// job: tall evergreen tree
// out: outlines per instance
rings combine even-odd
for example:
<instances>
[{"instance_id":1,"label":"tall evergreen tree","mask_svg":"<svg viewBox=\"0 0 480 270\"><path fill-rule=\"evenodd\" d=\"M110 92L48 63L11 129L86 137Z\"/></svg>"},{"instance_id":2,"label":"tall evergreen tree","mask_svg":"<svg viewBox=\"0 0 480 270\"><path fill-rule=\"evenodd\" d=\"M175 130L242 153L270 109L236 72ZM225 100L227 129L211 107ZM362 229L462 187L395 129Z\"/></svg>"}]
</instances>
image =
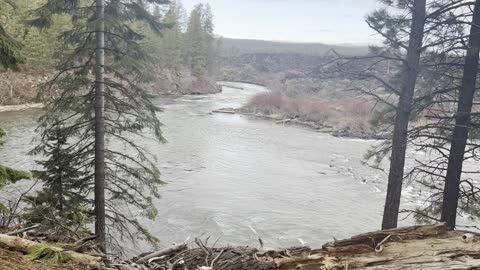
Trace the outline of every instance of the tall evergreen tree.
<instances>
[{"instance_id":1,"label":"tall evergreen tree","mask_svg":"<svg viewBox=\"0 0 480 270\"><path fill-rule=\"evenodd\" d=\"M203 76L213 71L216 58L218 54L218 49L215 47L218 45L215 41L214 33L213 16L210 5L197 4L190 14L185 35L184 50L185 61L192 71L195 76Z\"/></svg>"},{"instance_id":2,"label":"tall evergreen tree","mask_svg":"<svg viewBox=\"0 0 480 270\"><path fill-rule=\"evenodd\" d=\"M378 10L366 18L369 26L384 37L384 46L372 47L369 55L364 57L340 57L325 69L322 76L331 76L352 79L348 89L354 89L369 96L380 104L372 122L377 130L396 136L395 141L387 140L367 153L367 159L375 158L373 166L379 166L381 161L391 153L392 157L390 164L390 180L395 179L399 181L389 182L388 194L385 206L386 213L390 213L386 218L388 227L395 226L399 211L402 181L406 178L419 182L430 189L442 181L443 172L439 172L444 165L439 163L449 153L443 149L450 133L448 123L451 110L439 112L445 107L450 107L457 85L459 57L462 53L462 40L465 35L462 20L469 17L468 9L471 2L438 0L430 2L424 19L421 23L425 22L423 33L417 29L417 34L424 34L423 44L419 44L420 56L414 67L416 71L415 82L410 81L409 86L414 88L411 98L407 99L405 90L406 80L414 70L407 65L409 46L412 40L412 18L415 1L382 1L388 7ZM432 154L432 159L425 162L418 160L413 169L409 167L405 175L404 170L405 150L407 146ZM398 127L392 127L392 123L398 124L398 119L403 119L404 132L399 132ZM408 124L415 120L415 126L408 128ZM407 117L405 114L406 108L410 111ZM426 120L418 123L417 119ZM401 138L404 143L398 144ZM420 174L430 174L425 177ZM418 38L416 42L423 42ZM437 194L437 190L430 190ZM434 186L431 180L436 181Z\"/></svg>"},{"instance_id":3,"label":"tall evergreen tree","mask_svg":"<svg viewBox=\"0 0 480 270\"><path fill-rule=\"evenodd\" d=\"M205 7L204 11L202 15L202 24L204 40L204 48L206 57L206 61L205 65L208 73L210 73L213 71L216 59L217 51L215 40L214 33L213 16L211 6L207 3Z\"/></svg>"},{"instance_id":4,"label":"tall evergreen tree","mask_svg":"<svg viewBox=\"0 0 480 270\"><path fill-rule=\"evenodd\" d=\"M414 0L412 10L412 19L409 43L407 50L407 55L404 64L402 76L400 98L397 106L393 133L392 146L387 192L383 216L382 229L389 229L397 227L398 218L404 173L405 158L407 145L408 126L412 109L414 93L418 74L420 55L422 51L426 13L426 0Z\"/></svg>"},{"instance_id":5,"label":"tall evergreen tree","mask_svg":"<svg viewBox=\"0 0 480 270\"><path fill-rule=\"evenodd\" d=\"M5 5L0 6L0 23L6 32L13 38L24 45L19 50L25 61L25 67L28 69L51 67L54 63L53 55L60 44L57 39L61 32L68 29L70 26L67 19L69 15L57 16L52 16L51 27L42 31L28 26L25 22L29 19L29 15L31 11L37 8L46 2L46 0L16 0L11 2L15 6Z\"/></svg>"},{"instance_id":6,"label":"tall evergreen tree","mask_svg":"<svg viewBox=\"0 0 480 270\"><path fill-rule=\"evenodd\" d=\"M24 56L21 54L21 50L24 46L10 34L5 29L4 25L0 24L0 63L4 68L17 69L19 64L24 63ZM5 13L5 12L10 13L17 8L17 6L14 1L8 0L2 0L0 3L0 12Z\"/></svg>"},{"instance_id":7,"label":"tall evergreen tree","mask_svg":"<svg viewBox=\"0 0 480 270\"><path fill-rule=\"evenodd\" d=\"M94 168L95 182L94 187L95 209L95 233L101 250L106 251L106 222L105 199L105 0L96 0L95 25L95 60L94 71L95 75L94 90L94 153L95 166Z\"/></svg>"},{"instance_id":8,"label":"tall evergreen tree","mask_svg":"<svg viewBox=\"0 0 480 270\"><path fill-rule=\"evenodd\" d=\"M189 17L186 34L185 35L185 52L186 62L189 66L195 76L200 76L205 73L206 63L206 57L204 49L204 36L202 24L203 12L203 4L197 4L191 12Z\"/></svg>"},{"instance_id":9,"label":"tall evergreen tree","mask_svg":"<svg viewBox=\"0 0 480 270\"><path fill-rule=\"evenodd\" d=\"M153 204L153 198L158 196L158 185L162 183L153 157L144 149L138 136L145 137L145 131L150 129L152 138L159 142L164 142L157 114L160 110L152 101L144 86L152 78L146 71L150 59L139 42L146 37L133 29L132 25L140 21L144 22L154 31L159 33L165 26L145 9L144 0L116 0L60 1L50 0L36 11L37 18L30 22L38 27L48 27L54 14L70 13L73 27L61 35L65 48L72 49L70 55L62 59L57 68L59 73L47 84L45 91L55 88L60 89L60 94L47 100L47 112L40 120L39 131L42 139L36 151L48 148L49 134L59 131L69 141L70 159L77 161L85 172L83 183L94 190L95 222L95 232L100 249L105 250L107 242L115 242L115 237L127 237L131 240L135 240L139 237L150 242L155 242L156 238L149 233L127 209L132 209L149 218L155 218L157 212ZM166 4L167 0L147 0L149 4L161 5ZM87 192L83 198L85 203L93 203ZM105 238L110 231L110 239Z\"/></svg>"},{"instance_id":10,"label":"tall evergreen tree","mask_svg":"<svg viewBox=\"0 0 480 270\"><path fill-rule=\"evenodd\" d=\"M163 64L167 65L168 68L174 69L179 67L181 63L182 45L182 4L178 1L174 0L169 4L169 8L166 14L162 19L166 25L171 25L171 27L164 30L159 44L162 48L162 53L165 57L161 59Z\"/></svg>"},{"instance_id":11,"label":"tall evergreen tree","mask_svg":"<svg viewBox=\"0 0 480 270\"><path fill-rule=\"evenodd\" d=\"M476 0L474 8L469 39L467 54L465 58L465 62L461 87L458 102L458 106L455 118L455 125L452 137L443 197L443 203L441 220L447 223L447 226L451 229L455 229L460 188L462 169L469 131L471 127L471 118L472 108L476 86L479 60L480 46L480 1Z\"/></svg>"}]
</instances>

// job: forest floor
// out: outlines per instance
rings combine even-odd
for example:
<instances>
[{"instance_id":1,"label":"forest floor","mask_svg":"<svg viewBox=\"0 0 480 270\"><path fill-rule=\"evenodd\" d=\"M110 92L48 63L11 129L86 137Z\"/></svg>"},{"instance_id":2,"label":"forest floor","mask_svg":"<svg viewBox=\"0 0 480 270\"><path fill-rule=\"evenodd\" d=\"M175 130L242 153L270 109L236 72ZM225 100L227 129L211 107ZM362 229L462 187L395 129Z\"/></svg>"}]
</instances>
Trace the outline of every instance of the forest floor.
<instances>
[{"instance_id":1,"label":"forest floor","mask_svg":"<svg viewBox=\"0 0 480 270\"><path fill-rule=\"evenodd\" d=\"M80 265L61 265L63 266L57 265L48 264L41 262L33 261L29 261L25 259L25 255L19 252L12 251L0 247L0 270L83 270L88 268Z\"/></svg>"}]
</instances>

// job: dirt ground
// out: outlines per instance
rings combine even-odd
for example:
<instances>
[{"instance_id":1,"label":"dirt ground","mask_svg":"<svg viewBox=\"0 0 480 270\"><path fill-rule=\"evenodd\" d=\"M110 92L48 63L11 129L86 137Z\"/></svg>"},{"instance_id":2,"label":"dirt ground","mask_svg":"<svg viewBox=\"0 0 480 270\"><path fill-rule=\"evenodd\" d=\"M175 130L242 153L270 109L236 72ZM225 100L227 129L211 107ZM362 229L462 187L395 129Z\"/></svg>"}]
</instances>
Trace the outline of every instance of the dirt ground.
<instances>
[{"instance_id":1,"label":"dirt ground","mask_svg":"<svg viewBox=\"0 0 480 270\"><path fill-rule=\"evenodd\" d=\"M1 248L0 249L0 270L84 270L87 268L76 266L59 266L51 265L39 262L31 261L24 259L24 255L20 253L11 251Z\"/></svg>"}]
</instances>

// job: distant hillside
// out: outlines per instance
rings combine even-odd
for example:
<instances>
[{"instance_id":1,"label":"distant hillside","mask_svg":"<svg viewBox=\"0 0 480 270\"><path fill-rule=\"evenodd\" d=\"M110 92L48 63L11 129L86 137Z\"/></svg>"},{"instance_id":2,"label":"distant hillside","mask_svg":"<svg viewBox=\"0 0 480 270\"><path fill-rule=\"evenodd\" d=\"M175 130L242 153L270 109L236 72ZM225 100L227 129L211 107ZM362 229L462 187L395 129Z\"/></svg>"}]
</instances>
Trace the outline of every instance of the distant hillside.
<instances>
[{"instance_id":1,"label":"distant hillside","mask_svg":"<svg viewBox=\"0 0 480 270\"><path fill-rule=\"evenodd\" d=\"M226 55L250 53L278 53L301 54L320 56L325 55L330 49L334 49L338 52L345 55L365 55L368 51L368 46L348 46L330 45L318 43L299 43L281 42L257 40L222 38L224 51Z\"/></svg>"}]
</instances>

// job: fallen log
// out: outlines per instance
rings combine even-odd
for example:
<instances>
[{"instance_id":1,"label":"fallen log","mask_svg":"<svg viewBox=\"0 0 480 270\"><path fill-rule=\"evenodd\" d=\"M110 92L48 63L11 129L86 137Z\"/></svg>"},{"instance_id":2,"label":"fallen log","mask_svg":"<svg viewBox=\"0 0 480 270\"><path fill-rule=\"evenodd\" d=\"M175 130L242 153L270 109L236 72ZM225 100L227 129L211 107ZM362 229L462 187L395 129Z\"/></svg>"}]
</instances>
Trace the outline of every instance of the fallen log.
<instances>
[{"instance_id":1,"label":"fallen log","mask_svg":"<svg viewBox=\"0 0 480 270\"><path fill-rule=\"evenodd\" d=\"M458 231L447 231L447 227L443 224L438 225L409 227L375 232L355 236L349 239L328 243L318 250L312 250L308 256L283 258L272 259L277 268L281 270L340 269L393 270L418 269L447 270L480 269L480 238L474 233Z\"/></svg>"},{"instance_id":2,"label":"fallen log","mask_svg":"<svg viewBox=\"0 0 480 270\"><path fill-rule=\"evenodd\" d=\"M219 248L207 247L203 243L196 241L197 246L189 249L181 249L173 252L171 248L146 256L153 259L132 260L123 262L114 269L165 269L180 270L193 269L212 270L316 270L320 269L343 270L347 269L386 270L428 269L437 270L453 270L480 269L480 236L474 232L456 231L447 231L447 227L443 223L438 225L416 226L374 232L358 235L348 239L331 242L324 245L319 249L312 249L305 247L263 251L247 247L237 247Z\"/></svg>"},{"instance_id":3,"label":"fallen log","mask_svg":"<svg viewBox=\"0 0 480 270\"><path fill-rule=\"evenodd\" d=\"M49 244L35 242L17 237L3 234L0 234L0 247L3 247L13 251L17 251L26 254L33 260L37 259L49 261L53 261L54 260L60 262L69 262L78 263L89 267L92 269L102 269L103 265L102 258L80 253Z\"/></svg>"},{"instance_id":4,"label":"fallen log","mask_svg":"<svg viewBox=\"0 0 480 270\"><path fill-rule=\"evenodd\" d=\"M424 226L416 226L399 228L387 230L372 232L354 236L349 239L337 241L332 243L328 243L322 246L323 250L325 250L331 255L333 254L338 256L342 255L357 254L364 252L380 251L381 247L384 243L380 244L384 239L391 241L400 240L425 239L423 238L436 237L446 233L447 227L443 224L436 224L438 225Z\"/></svg>"}]
</instances>

